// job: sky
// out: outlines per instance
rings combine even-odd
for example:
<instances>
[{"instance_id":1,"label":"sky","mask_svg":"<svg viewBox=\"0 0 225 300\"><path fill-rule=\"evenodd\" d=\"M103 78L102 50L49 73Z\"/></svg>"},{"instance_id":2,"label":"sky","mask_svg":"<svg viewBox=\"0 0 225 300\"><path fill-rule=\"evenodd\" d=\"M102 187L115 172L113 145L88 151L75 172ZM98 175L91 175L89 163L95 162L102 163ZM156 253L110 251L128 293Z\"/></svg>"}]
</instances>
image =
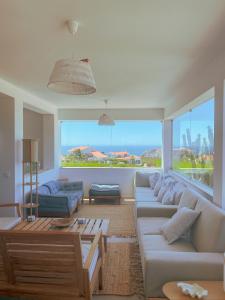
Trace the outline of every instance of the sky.
<instances>
[{"instance_id":1,"label":"sky","mask_svg":"<svg viewBox=\"0 0 225 300\"><path fill-rule=\"evenodd\" d=\"M86 145L95 145L93 146L102 145L140 145L161 146L162 142L162 123L159 121L116 121L114 126L99 126L96 121L63 121L61 124L61 146Z\"/></svg>"}]
</instances>

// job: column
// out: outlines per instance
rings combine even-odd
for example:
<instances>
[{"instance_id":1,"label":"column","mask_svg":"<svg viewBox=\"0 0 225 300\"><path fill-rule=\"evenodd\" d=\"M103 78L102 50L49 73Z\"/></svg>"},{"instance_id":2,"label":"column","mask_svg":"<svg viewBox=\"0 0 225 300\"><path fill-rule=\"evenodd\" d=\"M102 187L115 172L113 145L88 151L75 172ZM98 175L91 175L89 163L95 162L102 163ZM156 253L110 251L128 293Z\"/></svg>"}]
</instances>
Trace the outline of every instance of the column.
<instances>
[{"instance_id":1,"label":"column","mask_svg":"<svg viewBox=\"0 0 225 300\"><path fill-rule=\"evenodd\" d=\"M164 172L168 172L172 167L172 120L167 119L169 120L163 120L163 135L162 133L163 139L162 155L162 159L163 163L162 164Z\"/></svg>"},{"instance_id":2,"label":"column","mask_svg":"<svg viewBox=\"0 0 225 300\"><path fill-rule=\"evenodd\" d=\"M224 188L225 180L225 148L224 144L225 138L225 121L224 88L224 82L222 81L215 85L215 101L214 124L214 174L213 178L214 184L214 194L213 201L219 206L225 208L225 192Z\"/></svg>"}]
</instances>

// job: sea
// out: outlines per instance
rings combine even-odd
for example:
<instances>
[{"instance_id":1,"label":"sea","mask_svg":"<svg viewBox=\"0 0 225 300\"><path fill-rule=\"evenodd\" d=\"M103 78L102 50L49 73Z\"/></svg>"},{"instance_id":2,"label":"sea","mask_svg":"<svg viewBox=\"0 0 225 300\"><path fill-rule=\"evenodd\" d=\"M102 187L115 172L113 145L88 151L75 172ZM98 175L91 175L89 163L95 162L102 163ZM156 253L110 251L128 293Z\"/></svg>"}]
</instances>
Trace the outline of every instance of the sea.
<instances>
[{"instance_id":1,"label":"sea","mask_svg":"<svg viewBox=\"0 0 225 300\"><path fill-rule=\"evenodd\" d=\"M133 145L124 146L120 145L87 145L94 149L101 152L106 153L106 154L110 152L117 152L126 151L130 154L139 156L143 154L145 151L149 151L155 149L161 148L161 146L157 145L137 145L139 146ZM73 145L69 146L61 146L61 153L62 155L66 155L68 154L70 149L81 146L79 145Z\"/></svg>"}]
</instances>

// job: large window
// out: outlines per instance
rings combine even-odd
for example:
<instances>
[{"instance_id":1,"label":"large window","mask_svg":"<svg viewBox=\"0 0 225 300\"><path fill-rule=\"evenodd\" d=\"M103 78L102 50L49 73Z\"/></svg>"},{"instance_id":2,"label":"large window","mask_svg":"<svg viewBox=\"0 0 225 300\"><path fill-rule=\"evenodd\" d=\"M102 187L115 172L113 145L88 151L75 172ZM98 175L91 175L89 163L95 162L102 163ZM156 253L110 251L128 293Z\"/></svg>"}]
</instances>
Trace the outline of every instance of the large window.
<instances>
[{"instance_id":1,"label":"large window","mask_svg":"<svg viewBox=\"0 0 225 300\"><path fill-rule=\"evenodd\" d=\"M117 121L115 126L99 126L96 121L63 121L61 124L61 166L66 167L161 167L162 128L162 125L160 121Z\"/></svg>"},{"instance_id":2,"label":"large window","mask_svg":"<svg viewBox=\"0 0 225 300\"><path fill-rule=\"evenodd\" d=\"M214 100L209 100L180 116L174 119L173 124L173 169L194 180L196 180L208 186L213 187L213 167L214 145Z\"/></svg>"}]
</instances>

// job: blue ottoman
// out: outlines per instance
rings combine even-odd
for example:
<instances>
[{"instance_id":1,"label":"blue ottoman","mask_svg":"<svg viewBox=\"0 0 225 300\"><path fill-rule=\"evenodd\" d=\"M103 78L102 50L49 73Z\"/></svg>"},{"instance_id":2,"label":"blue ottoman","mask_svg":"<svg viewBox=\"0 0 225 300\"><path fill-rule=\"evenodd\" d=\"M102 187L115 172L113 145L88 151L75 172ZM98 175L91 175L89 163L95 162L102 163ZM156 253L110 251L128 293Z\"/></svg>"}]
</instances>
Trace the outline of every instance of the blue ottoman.
<instances>
[{"instance_id":1,"label":"blue ottoman","mask_svg":"<svg viewBox=\"0 0 225 300\"><path fill-rule=\"evenodd\" d=\"M92 200L115 200L116 203L120 204L121 195L120 192L120 188L118 184L92 184L90 189L89 192L89 204L93 203L92 202Z\"/></svg>"}]
</instances>

